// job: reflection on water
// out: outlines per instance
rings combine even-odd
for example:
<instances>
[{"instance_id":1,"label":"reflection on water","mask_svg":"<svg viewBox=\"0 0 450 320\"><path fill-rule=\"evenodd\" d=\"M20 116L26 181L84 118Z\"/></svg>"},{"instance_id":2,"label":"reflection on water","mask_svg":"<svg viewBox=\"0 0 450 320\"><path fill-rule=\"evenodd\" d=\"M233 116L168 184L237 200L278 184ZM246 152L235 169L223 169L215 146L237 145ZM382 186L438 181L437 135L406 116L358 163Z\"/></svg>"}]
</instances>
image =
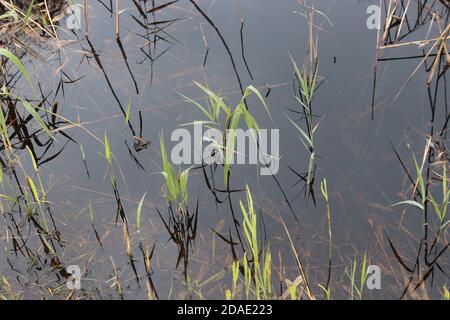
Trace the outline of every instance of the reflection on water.
<instances>
[{"instance_id":1,"label":"reflection on water","mask_svg":"<svg viewBox=\"0 0 450 320\"><path fill-rule=\"evenodd\" d=\"M240 201L247 205L245 186L250 186L257 215L261 262L267 253L261 249L270 247L272 259L272 286L279 297L297 280L302 298L325 296L321 287L330 289L333 299L359 297L350 282L354 264L359 268L364 257L382 270L382 290L363 290L363 298L441 298L448 267L448 228L437 220L432 202L425 204L425 225L419 208L391 205L403 200L423 201L412 153L427 181L425 194L432 194L440 202L444 167L448 156L445 147L448 117L446 71L448 67L448 10L442 3L415 13L399 6L386 7L388 27L379 31L366 28L368 2L308 1L315 4L314 25L308 28L308 11L298 1L253 1L130 1L123 4L117 38L115 9L106 1L90 1L88 29L82 19L81 30L66 30L63 17L55 19L56 35L14 27L1 34L0 42L20 57L31 78L33 90L12 63L4 63L0 83L10 93L1 95L3 114L1 163L3 172L1 235L4 250L0 257L0 272L21 298L195 298L222 298L231 286L232 262L243 258L247 247ZM256 165L233 166L226 185L222 166L199 165L190 169L186 207L166 204L159 138L163 134L168 154L174 144L169 138L173 129L207 118L186 96L205 106L211 102L193 81L204 84L223 97L227 105L237 106L247 86L252 85L260 91L270 109L271 120L255 95L244 101L261 128L280 129L280 170L276 176L260 176ZM82 272L82 290L72 292L66 288L68 265L79 265ZM330 264L327 206L320 184L326 178L332 237ZM303 90L301 75L305 76L314 97ZM306 71L295 72L290 55L300 68L307 64ZM359 287L360 269L355 273Z\"/></svg>"}]
</instances>

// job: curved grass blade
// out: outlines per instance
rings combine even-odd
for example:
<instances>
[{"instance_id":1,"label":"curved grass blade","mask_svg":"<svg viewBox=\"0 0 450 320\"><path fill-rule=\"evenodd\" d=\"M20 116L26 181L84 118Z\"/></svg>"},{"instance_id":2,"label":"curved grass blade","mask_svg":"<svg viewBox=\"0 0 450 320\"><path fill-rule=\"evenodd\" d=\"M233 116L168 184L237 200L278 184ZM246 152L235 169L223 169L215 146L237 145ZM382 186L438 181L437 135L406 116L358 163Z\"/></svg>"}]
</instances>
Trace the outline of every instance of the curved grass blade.
<instances>
[{"instance_id":1,"label":"curved grass blade","mask_svg":"<svg viewBox=\"0 0 450 320\"><path fill-rule=\"evenodd\" d=\"M25 100L21 100L22 102L23 107L27 110L38 123L45 132L51 137L53 137L53 135L45 123L36 111L34 107L27 101Z\"/></svg>"},{"instance_id":2,"label":"curved grass blade","mask_svg":"<svg viewBox=\"0 0 450 320\"><path fill-rule=\"evenodd\" d=\"M7 58L19 69L26 79L30 85L32 88L33 86L31 80L25 68L17 56L16 56L10 51L4 48L0 48L0 56L3 56Z\"/></svg>"},{"instance_id":3,"label":"curved grass blade","mask_svg":"<svg viewBox=\"0 0 450 320\"><path fill-rule=\"evenodd\" d=\"M146 192L145 192L139 203L137 210L137 232L140 233L141 225L141 214L144 201L144 200L146 196Z\"/></svg>"}]
</instances>

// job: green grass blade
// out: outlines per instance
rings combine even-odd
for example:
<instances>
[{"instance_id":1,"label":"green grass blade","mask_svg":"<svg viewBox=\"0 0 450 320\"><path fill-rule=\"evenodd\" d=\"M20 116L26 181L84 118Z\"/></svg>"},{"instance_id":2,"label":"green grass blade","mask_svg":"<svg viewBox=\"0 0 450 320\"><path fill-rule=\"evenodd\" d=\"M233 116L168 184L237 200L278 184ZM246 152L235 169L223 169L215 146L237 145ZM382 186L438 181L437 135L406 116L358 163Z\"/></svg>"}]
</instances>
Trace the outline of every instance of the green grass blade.
<instances>
[{"instance_id":1,"label":"green grass blade","mask_svg":"<svg viewBox=\"0 0 450 320\"><path fill-rule=\"evenodd\" d=\"M29 112L32 116L38 123L45 132L51 137L53 137L53 135L45 123L36 111L34 107L27 101L25 100L21 100L22 102L23 107L25 108L27 112Z\"/></svg>"},{"instance_id":2,"label":"green grass blade","mask_svg":"<svg viewBox=\"0 0 450 320\"><path fill-rule=\"evenodd\" d=\"M307 147L313 147L313 143L309 137L301 127L296 123L290 117L286 116L288 119L295 127L301 134L306 141L308 145Z\"/></svg>"},{"instance_id":3,"label":"green grass blade","mask_svg":"<svg viewBox=\"0 0 450 320\"><path fill-rule=\"evenodd\" d=\"M10 60L20 71L24 76L30 85L32 88L33 86L31 80L25 68L21 62L20 62L19 58L15 56L12 52L4 48L0 48L0 56L4 56Z\"/></svg>"},{"instance_id":4,"label":"green grass blade","mask_svg":"<svg viewBox=\"0 0 450 320\"><path fill-rule=\"evenodd\" d=\"M145 192L138 205L137 210L137 216L136 220L137 228L137 232L140 233L141 225L141 214L144 201L146 196L146 192Z\"/></svg>"},{"instance_id":5,"label":"green grass blade","mask_svg":"<svg viewBox=\"0 0 450 320\"><path fill-rule=\"evenodd\" d=\"M411 200L406 200L394 204L391 206L405 205L409 205L417 207L423 211L424 210L424 206L421 204L415 201Z\"/></svg>"},{"instance_id":6,"label":"green grass blade","mask_svg":"<svg viewBox=\"0 0 450 320\"><path fill-rule=\"evenodd\" d=\"M132 103L130 99L127 104L126 110L126 114L125 119L126 124L129 124L129 120L131 111Z\"/></svg>"},{"instance_id":7,"label":"green grass blade","mask_svg":"<svg viewBox=\"0 0 450 320\"><path fill-rule=\"evenodd\" d=\"M232 160L234 156L236 140L236 132L242 113L240 110L236 110L233 114L230 128L233 130L230 130L228 134L226 139L225 154L224 175L224 179L225 185L228 185L228 174Z\"/></svg>"}]
</instances>

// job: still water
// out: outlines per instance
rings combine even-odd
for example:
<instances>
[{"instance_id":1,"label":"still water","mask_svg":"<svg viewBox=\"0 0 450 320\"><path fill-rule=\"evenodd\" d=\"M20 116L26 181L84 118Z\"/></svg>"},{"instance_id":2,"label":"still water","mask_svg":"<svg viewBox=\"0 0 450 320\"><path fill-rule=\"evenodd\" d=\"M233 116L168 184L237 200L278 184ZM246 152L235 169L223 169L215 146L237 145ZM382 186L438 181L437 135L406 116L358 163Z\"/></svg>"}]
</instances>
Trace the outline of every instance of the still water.
<instances>
[{"instance_id":1,"label":"still water","mask_svg":"<svg viewBox=\"0 0 450 320\"><path fill-rule=\"evenodd\" d=\"M230 105L236 105L242 97L237 74L244 88L251 85L260 90L270 110L272 122L257 98L251 96L246 103L262 129L279 129L280 168L274 177L260 175L257 165L233 166L230 189L243 190L247 184L252 191L259 222L261 242L271 247L273 263L273 288L278 293L286 289L285 279L295 280L299 273L282 221L286 222L291 237L307 271L312 289L317 296L324 295L318 284L326 284L328 273L328 246L327 209L320 190L320 180L327 179L331 212L333 243L331 290L334 299L348 299L350 290L349 269L357 255L359 264L365 253L382 270L381 290L364 290L364 299L400 298L408 278L388 242L388 236L409 265L414 262L420 235L421 214L411 208L390 206L411 196L410 183L392 147L392 143L410 169L414 169L409 146L421 160L431 117L426 85L426 73L421 69L395 100L397 94L416 67L418 60L387 61L378 63L376 92L372 118L373 71L376 58L377 30L367 29L367 8L373 1L309 1L321 14L314 15L318 33L319 80L321 84L314 97L314 118L321 121L314 138L316 155L315 200L305 192L305 185L294 171L303 174L308 167L309 155L299 138L299 133L289 119L300 120L293 84L294 70L290 55L301 65L307 53L308 25L300 4L296 0L197 1L216 27L228 46L227 51L218 33L190 2L182 0L155 12L147 23L159 21L153 34L148 34L139 22L143 19L133 1L121 1L120 32L123 52L115 40L115 18L100 1L90 1L89 42L84 37L84 25L73 33L62 29L58 33L64 46L59 50L41 40L30 44L40 57L26 54L21 58L33 82L50 102L58 105L58 114L74 123L61 125L61 131L45 157L57 154L39 168L60 241L54 243L61 266L78 265L82 271L82 289L74 295L83 298L147 298L146 269L140 246L155 250L151 262L151 278L159 298L225 298L224 290L231 286L231 246L216 234L238 241L226 192L218 195L220 203L207 187L202 169L193 169L190 174L188 207L194 210L198 202L198 225L189 249L188 287L182 262L177 266L178 248L171 239L156 209L168 220L167 204L164 199L159 136L163 135L169 152L176 143L170 141L170 134L181 126L205 119L205 115L182 95L205 105L205 95L193 82L205 83L212 91L221 93ZM2 244L0 271L25 298L60 298L67 295L65 275L54 267L31 223L16 218L33 254L15 251L11 235L12 222L5 216L0 223ZM129 222L134 264L130 262L120 220L116 225L117 201L112 188L103 143L106 134L111 148L113 169L122 206ZM434 287L428 282L427 297L439 299L447 277L436 271ZM381 52L382 57L422 54L421 49L409 48ZM230 193L237 221L242 221L238 202L246 199L243 192ZM34 94L21 79L14 94L32 99ZM136 231L136 211L144 194L141 232ZM32 172L27 150L20 150L25 171ZM439 128L445 121L446 113L440 108L435 118ZM449 265L448 253L439 258L443 269ZM129 124L120 108L126 109L130 105ZM35 144L36 154L42 154L46 148ZM122 292L113 284L120 278ZM223 184L219 167L217 184ZM426 34L421 30L410 39Z\"/></svg>"}]
</instances>

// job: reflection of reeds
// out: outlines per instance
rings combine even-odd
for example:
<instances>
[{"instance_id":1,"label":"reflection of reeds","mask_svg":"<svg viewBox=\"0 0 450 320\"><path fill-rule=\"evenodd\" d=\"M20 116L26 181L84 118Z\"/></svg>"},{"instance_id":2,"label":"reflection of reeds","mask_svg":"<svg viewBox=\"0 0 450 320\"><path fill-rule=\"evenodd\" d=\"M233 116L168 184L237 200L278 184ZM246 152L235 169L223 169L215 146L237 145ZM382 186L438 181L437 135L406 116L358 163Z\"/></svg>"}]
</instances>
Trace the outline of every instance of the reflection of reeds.
<instances>
[{"instance_id":1,"label":"reflection of reeds","mask_svg":"<svg viewBox=\"0 0 450 320\"><path fill-rule=\"evenodd\" d=\"M0 0L0 12L6 12L8 19L0 19L0 34L4 30L8 30L8 37L14 37L14 34L29 28L30 33L37 37L42 33L46 36L52 38L55 42L59 44L59 38L57 32L57 22L63 17L60 13L64 6L64 1L54 1L50 7L47 0L39 2L35 1L30 2L25 6L14 5L11 1Z\"/></svg>"},{"instance_id":2,"label":"reflection of reeds","mask_svg":"<svg viewBox=\"0 0 450 320\"><path fill-rule=\"evenodd\" d=\"M428 168L425 168L433 149L431 139L428 139L421 162L418 162L415 155L412 155L416 179L412 179L412 198L397 203L392 206L405 205L419 210L423 222L421 227L422 231L420 238L420 243L415 264L411 268L404 260L399 253L394 244L388 236L389 243L396 258L404 270L410 276L402 295L405 295L411 287L413 295L418 288L422 288L427 279L434 276L435 271L439 270L445 273L440 264L441 261L450 244L445 243L445 236L443 236L447 231L450 224L450 220L447 220L447 210L450 200L450 189L448 186L449 179L447 175L448 169L447 160L437 160L429 164ZM430 239L429 235L432 230L433 225L436 226L434 236ZM423 264L418 263L421 254L424 254L425 260ZM429 213L434 212L438 222L433 222L433 218ZM408 176L414 176L404 167ZM434 192L439 192L441 196L437 197ZM414 279L417 274L417 282L413 284ZM424 178L424 171L426 174Z\"/></svg>"},{"instance_id":3,"label":"reflection of reeds","mask_svg":"<svg viewBox=\"0 0 450 320\"><path fill-rule=\"evenodd\" d=\"M397 99L406 86L417 73L421 66L428 64L431 57L431 67L426 68L428 73L427 84L430 85L434 77L440 78L447 71L450 64L450 56L448 46L448 41L450 38L450 24L448 24L450 8L442 2L434 2L430 4L426 1L417 1L416 5L411 4L411 0L405 1L396 1L390 0L386 8L386 16L383 26L383 31L379 36L377 50L381 51L378 55L385 51L402 47L417 47L424 53L417 55L403 57L387 58L382 58L378 57L378 61L421 59L410 76L402 86L394 99ZM407 37L412 38L419 30L427 28L426 38L408 41L404 41ZM431 34L434 28L438 34L435 35ZM371 102L373 107L374 101Z\"/></svg>"},{"instance_id":4,"label":"reflection of reeds","mask_svg":"<svg viewBox=\"0 0 450 320\"><path fill-rule=\"evenodd\" d=\"M175 209L170 202L168 205L168 219L164 219L160 211L156 209L164 225L166 230L169 234L171 239L176 245L178 249L178 256L176 262L177 269L179 265L183 261L183 273L186 281L189 276L188 274L189 268L190 251L194 246L197 235L198 217L198 203L194 212L190 212L189 208L187 207L183 209Z\"/></svg>"},{"instance_id":5,"label":"reflection of reeds","mask_svg":"<svg viewBox=\"0 0 450 320\"><path fill-rule=\"evenodd\" d=\"M441 140L446 137L450 115L447 105L447 83L446 76L450 63L448 44L450 29L449 19L450 7L445 1L390 1L386 4L383 31L379 33L377 49L377 63L374 70L374 92L372 100L372 111L375 101L375 89L377 64L384 61L409 60L418 62L413 71L401 87L393 100L397 100L414 77L418 75L420 68L424 67L430 112L430 133L420 163L413 154L414 173L410 173L407 165L402 159L399 153L391 143L396 156L404 170L411 184L412 193L410 198L395 204L418 209L422 219L420 236L417 237L418 245L416 256L412 258L414 262L411 266L402 256L401 252L390 238L386 235L393 253L400 265L405 276L406 285L402 294L402 298L409 293L411 297L419 297L418 289L422 289L423 296L427 296L427 290L424 284L429 278L433 279L436 271L440 270L445 274L440 263L449 245L441 235L446 232L448 225L446 221L449 194L447 184L447 151ZM420 53L403 56L384 58L382 54L393 51L400 48L418 48ZM436 116L442 113L443 110L446 116L440 130L435 130L440 119ZM433 191L436 187L442 189L440 198L436 198ZM434 168L443 166L442 173L438 173ZM433 222L433 215L437 216L437 222ZM442 110L436 110L443 103Z\"/></svg>"},{"instance_id":6,"label":"reflection of reeds","mask_svg":"<svg viewBox=\"0 0 450 320\"><path fill-rule=\"evenodd\" d=\"M54 142L54 136L50 130L56 128L58 123L54 117L45 119L47 111L45 107L46 101L45 97L41 102L35 104L24 98L16 96L9 87L7 77L9 73L5 71L4 75L2 92L0 94L1 101L0 110L0 131L2 144L0 148L3 152L4 158L0 157L1 168L0 179L3 191L2 198L6 199L13 207L17 205L20 210L24 209L29 219L37 226L40 238L48 252L56 254L47 239L51 233L51 229L46 217L47 213L51 215L48 209L49 204L46 198L46 193L39 169L39 166L57 156L59 153L49 157L45 155ZM12 62L31 85L30 78L20 60L7 49L1 48L0 55L9 59L0 67L4 70L8 70L8 62ZM26 173L16 152L27 149L36 178ZM3 184L3 170L12 173L16 179L18 190L15 190L11 183ZM37 146L43 146L47 148L42 155L37 155L36 148L31 141L36 141ZM18 177L17 169L22 168L26 183L21 183ZM29 131L35 123L39 128L36 132ZM19 103L22 105L25 115L21 114ZM44 141L42 132L46 133L48 140ZM14 193L18 191L20 193L9 197L7 193ZM39 111L45 111L44 116ZM35 214L39 212L40 219Z\"/></svg>"},{"instance_id":7,"label":"reflection of reeds","mask_svg":"<svg viewBox=\"0 0 450 320\"><path fill-rule=\"evenodd\" d=\"M68 143L66 143L53 154L50 154L56 145L54 137L60 129L60 124L66 124L67 120L58 120L58 101L49 102L40 87L40 97L37 97L36 86L31 83L30 78L19 58L6 48L0 48L0 54L2 58L1 67L2 71L1 78L2 90L0 94L0 119L1 149L0 163L1 205L4 210L5 226L13 239L13 249L16 255L22 255L27 258L34 259L38 265L42 267L48 263L53 269L58 279L69 277L64 268L63 256L60 249L64 245L60 233L54 219L50 202L47 197L48 188L41 171L40 166L58 157ZM35 98L26 98L17 95L15 85L22 75L33 89L31 91ZM68 135L60 131L61 136L73 141ZM26 171L27 163L33 170L32 174ZM30 233L37 241L29 242ZM39 261L42 254L46 256L45 261ZM3 179L5 172L8 179Z\"/></svg>"},{"instance_id":8,"label":"reflection of reeds","mask_svg":"<svg viewBox=\"0 0 450 320\"><path fill-rule=\"evenodd\" d=\"M146 243L145 250L141 242L140 244L140 249L142 253L144 262L145 269L147 277L147 296L149 300L159 299L159 297L153 282L152 277L152 271L151 264L155 249L155 244L153 245L151 251L149 243Z\"/></svg>"}]
</instances>

